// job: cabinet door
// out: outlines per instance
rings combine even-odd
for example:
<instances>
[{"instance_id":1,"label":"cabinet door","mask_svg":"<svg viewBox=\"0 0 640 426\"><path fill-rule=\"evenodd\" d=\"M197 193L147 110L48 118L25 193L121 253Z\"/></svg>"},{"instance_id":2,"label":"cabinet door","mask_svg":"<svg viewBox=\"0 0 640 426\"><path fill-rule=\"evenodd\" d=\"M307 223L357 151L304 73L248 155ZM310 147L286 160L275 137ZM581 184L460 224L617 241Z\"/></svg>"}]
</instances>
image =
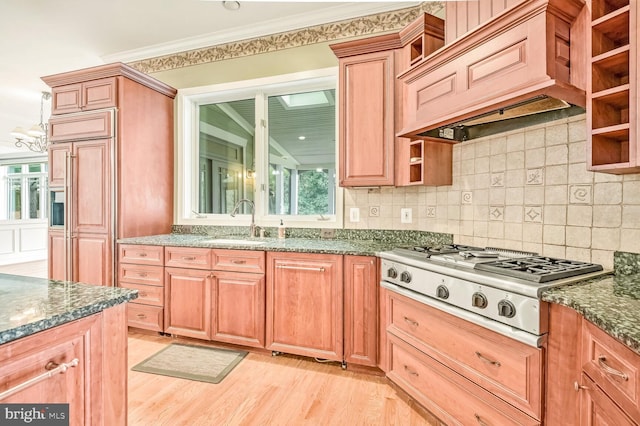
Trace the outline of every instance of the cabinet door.
<instances>
[{"instance_id":1,"label":"cabinet door","mask_svg":"<svg viewBox=\"0 0 640 426\"><path fill-rule=\"evenodd\" d=\"M96 109L112 107L116 105L117 97L117 86L115 77L107 78L89 81L82 84L82 110L94 110Z\"/></svg>"},{"instance_id":2,"label":"cabinet door","mask_svg":"<svg viewBox=\"0 0 640 426\"><path fill-rule=\"evenodd\" d=\"M48 255L48 275L49 279L58 280L68 280L66 271L67 253L66 238L63 230L49 230Z\"/></svg>"},{"instance_id":3,"label":"cabinet door","mask_svg":"<svg viewBox=\"0 0 640 426\"><path fill-rule=\"evenodd\" d=\"M360 256L344 256L344 358L347 363L353 363L370 366L376 366L377 362L378 334L378 318L377 314L378 300L378 274L377 261L376 257Z\"/></svg>"},{"instance_id":4,"label":"cabinet door","mask_svg":"<svg viewBox=\"0 0 640 426\"><path fill-rule=\"evenodd\" d=\"M56 115L95 109L111 107L115 106L117 101L117 82L115 77L93 80L87 82L56 87L52 88L52 115Z\"/></svg>"},{"instance_id":5,"label":"cabinet door","mask_svg":"<svg viewBox=\"0 0 640 426\"><path fill-rule=\"evenodd\" d=\"M83 114L65 115L52 117L49 122L49 138L51 142L74 141L89 139L107 138L113 135L113 121L114 119L112 111L102 111Z\"/></svg>"},{"instance_id":6,"label":"cabinet door","mask_svg":"<svg viewBox=\"0 0 640 426\"><path fill-rule=\"evenodd\" d=\"M248 346L264 348L265 338L265 280L263 274L214 271L212 339L220 341Z\"/></svg>"},{"instance_id":7,"label":"cabinet door","mask_svg":"<svg viewBox=\"0 0 640 426\"><path fill-rule=\"evenodd\" d=\"M49 174L48 178L50 187L63 187L66 182L69 164L67 162L67 157L71 150L71 143L57 143L59 144L54 144L49 147L48 155L49 159Z\"/></svg>"},{"instance_id":8,"label":"cabinet door","mask_svg":"<svg viewBox=\"0 0 640 426\"><path fill-rule=\"evenodd\" d=\"M100 324L93 316L0 346L0 393L34 380L30 385L2 399L2 403L45 403L69 403L69 425L84 425L94 418L100 420L102 413L98 411L92 412L92 408L100 409L97 403L92 403L91 398L93 392L100 394L100 374L92 363L92 340L100 342ZM58 366L64 364L72 364L75 359L77 364L68 368L63 372L59 372L37 381L32 379L46 374ZM96 365L100 366L100 359L95 359ZM91 379L96 381L92 387Z\"/></svg>"},{"instance_id":9,"label":"cabinet door","mask_svg":"<svg viewBox=\"0 0 640 426\"><path fill-rule=\"evenodd\" d=\"M110 169L109 140L94 140L96 141L77 142L73 144L72 173L73 188L71 201L73 221L71 225L76 232L107 233L110 227L109 220L112 216L110 199L111 181Z\"/></svg>"},{"instance_id":10,"label":"cabinet door","mask_svg":"<svg viewBox=\"0 0 640 426\"><path fill-rule=\"evenodd\" d=\"M337 255L298 253L284 253L268 252L267 257L267 269L266 349L339 361L343 360L343 320L342 255Z\"/></svg>"},{"instance_id":11,"label":"cabinet door","mask_svg":"<svg viewBox=\"0 0 640 426\"><path fill-rule=\"evenodd\" d=\"M339 79L340 93L339 142L340 186L363 186L394 185L394 142L395 138L394 119L394 50L380 52L355 56L340 59L340 74Z\"/></svg>"},{"instance_id":12,"label":"cabinet door","mask_svg":"<svg viewBox=\"0 0 640 426\"><path fill-rule=\"evenodd\" d=\"M209 340L211 336L211 305L212 295L211 272L204 270L173 268L165 268L165 332L182 336Z\"/></svg>"},{"instance_id":13,"label":"cabinet door","mask_svg":"<svg viewBox=\"0 0 640 426\"><path fill-rule=\"evenodd\" d=\"M609 398L587 375L583 374L581 383L585 386L580 390L581 394L580 405L580 426L587 426L606 425L613 426L632 426L638 424L631 421L617 405L612 402Z\"/></svg>"},{"instance_id":14,"label":"cabinet door","mask_svg":"<svg viewBox=\"0 0 640 426\"><path fill-rule=\"evenodd\" d=\"M75 112L79 112L81 109L82 84L71 84L54 88L52 90L52 107L51 114L53 115L69 113Z\"/></svg>"},{"instance_id":15,"label":"cabinet door","mask_svg":"<svg viewBox=\"0 0 640 426\"><path fill-rule=\"evenodd\" d=\"M102 234L80 233L72 237L73 253L73 270L72 280L90 284L109 286L113 286L112 246L112 239L107 235Z\"/></svg>"}]
</instances>

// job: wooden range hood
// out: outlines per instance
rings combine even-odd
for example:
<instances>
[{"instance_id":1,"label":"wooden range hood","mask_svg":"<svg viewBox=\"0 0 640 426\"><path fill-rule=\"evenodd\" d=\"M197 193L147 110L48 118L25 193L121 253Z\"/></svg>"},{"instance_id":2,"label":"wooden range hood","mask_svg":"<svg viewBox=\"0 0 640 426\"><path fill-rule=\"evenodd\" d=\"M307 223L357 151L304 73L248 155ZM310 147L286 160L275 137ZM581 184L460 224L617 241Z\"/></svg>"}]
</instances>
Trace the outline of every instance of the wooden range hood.
<instances>
[{"instance_id":1,"label":"wooden range hood","mask_svg":"<svg viewBox=\"0 0 640 426\"><path fill-rule=\"evenodd\" d=\"M428 139L433 138L454 142L514 129L535 123L582 113L586 104L586 20L588 11L583 0L531 0L524 1L428 56L398 77L402 83L403 99L402 129L396 134L403 137Z\"/></svg>"}]
</instances>

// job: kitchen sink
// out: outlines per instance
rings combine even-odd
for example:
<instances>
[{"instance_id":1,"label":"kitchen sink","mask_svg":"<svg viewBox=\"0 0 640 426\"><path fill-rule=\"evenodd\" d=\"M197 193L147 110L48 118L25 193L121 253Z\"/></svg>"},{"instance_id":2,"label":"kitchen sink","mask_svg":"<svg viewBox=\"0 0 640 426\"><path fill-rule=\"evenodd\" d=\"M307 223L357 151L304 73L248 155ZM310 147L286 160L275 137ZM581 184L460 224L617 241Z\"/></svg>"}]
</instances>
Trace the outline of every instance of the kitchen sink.
<instances>
[{"instance_id":1,"label":"kitchen sink","mask_svg":"<svg viewBox=\"0 0 640 426\"><path fill-rule=\"evenodd\" d=\"M242 239L232 239L216 238L214 239L204 240L200 243L210 244L231 245L249 245L251 246L256 245L260 245L265 243L265 241L250 240Z\"/></svg>"}]
</instances>

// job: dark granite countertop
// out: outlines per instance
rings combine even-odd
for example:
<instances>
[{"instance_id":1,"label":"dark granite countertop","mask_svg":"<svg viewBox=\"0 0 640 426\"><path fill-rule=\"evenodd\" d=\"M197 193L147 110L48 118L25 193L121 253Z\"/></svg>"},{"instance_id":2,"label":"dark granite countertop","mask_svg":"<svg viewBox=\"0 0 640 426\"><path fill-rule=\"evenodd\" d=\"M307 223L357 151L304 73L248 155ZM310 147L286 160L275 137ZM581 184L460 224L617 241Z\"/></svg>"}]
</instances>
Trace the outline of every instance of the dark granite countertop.
<instances>
[{"instance_id":1,"label":"dark granite countertop","mask_svg":"<svg viewBox=\"0 0 640 426\"><path fill-rule=\"evenodd\" d=\"M374 255L380 251L389 250L395 247L413 245L410 243L392 239L339 239L303 238L287 238L283 239L273 238L252 238L240 236L212 236L193 234L163 234L150 236L119 239L117 243L126 244L152 245L211 248L253 250L287 252L327 253L334 254L361 255ZM215 239L222 240L236 240L239 242L215 243ZM432 244L442 243L434 239ZM249 242L257 244L247 244L243 242Z\"/></svg>"},{"instance_id":2,"label":"dark granite countertop","mask_svg":"<svg viewBox=\"0 0 640 426\"><path fill-rule=\"evenodd\" d=\"M626 275L618 274L616 275L607 275L552 289L543 293L542 300L563 305L572 308L613 337L620 341L640 355L640 274L634 274Z\"/></svg>"},{"instance_id":3,"label":"dark granite countertop","mask_svg":"<svg viewBox=\"0 0 640 426\"><path fill-rule=\"evenodd\" d=\"M132 290L114 287L108 287L4 274L0 274L0 345L56 326L100 312L106 309L129 301L138 297L137 290Z\"/></svg>"}]
</instances>

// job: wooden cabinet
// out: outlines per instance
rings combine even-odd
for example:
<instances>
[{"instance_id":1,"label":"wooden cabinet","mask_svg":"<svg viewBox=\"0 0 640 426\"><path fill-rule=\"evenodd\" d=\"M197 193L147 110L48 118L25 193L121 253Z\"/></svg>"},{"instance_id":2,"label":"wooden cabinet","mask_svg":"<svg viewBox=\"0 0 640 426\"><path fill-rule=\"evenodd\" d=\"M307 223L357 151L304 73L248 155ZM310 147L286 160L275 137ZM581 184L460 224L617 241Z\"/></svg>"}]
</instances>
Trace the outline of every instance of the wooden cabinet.
<instances>
[{"instance_id":1,"label":"wooden cabinet","mask_svg":"<svg viewBox=\"0 0 640 426\"><path fill-rule=\"evenodd\" d=\"M339 96L340 100L339 139L340 185L347 187L406 185L413 183L404 176L412 173L402 151L397 151L404 148L407 141L402 138L396 138L396 132L400 127L403 107L402 86L395 76L444 45L444 21L430 14L424 14L398 33L390 34L330 45L334 53L339 59ZM430 171L434 175L421 180L420 184L435 185L450 183L451 172L439 167ZM424 149L424 154L435 155L433 164L450 164L452 159L440 156L440 152L428 152Z\"/></svg>"},{"instance_id":2,"label":"wooden cabinet","mask_svg":"<svg viewBox=\"0 0 640 426\"><path fill-rule=\"evenodd\" d=\"M113 77L99 79L76 84L69 84L62 86L53 88L52 93L52 115L62 114L103 108L114 107L117 102L117 80Z\"/></svg>"},{"instance_id":3,"label":"wooden cabinet","mask_svg":"<svg viewBox=\"0 0 640 426\"><path fill-rule=\"evenodd\" d=\"M546 425L594 425L598 424L627 425L640 424L640 356L570 308L553 304L550 309L548 366L547 381ZM567 412L565 407L580 407L576 412Z\"/></svg>"},{"instance_id":4,"label":"wooden cabinet","mask_svg":"<svg viewBox=\"0 0 640 426\"><path fill-rule=\"evenodd\" d=\"M5 394L0 400L3 404L12 403L69 403L69 425L127 425L127 386L126 329L124 311L126 305L118 305L103 312L40 332L0 346L0 394Z\"/></svg>"},{"instance_id":5,"label":"wooden cabinet","mask_svg":"<svg viewBox=\"0 0 640 426\"><path fill-rule=\"evenodd\" d=\"M453 145L445 142L439 142L428 140L411 140L403 138L399 138L396 147L396 158L397 162L396 171L396 186L425 185L452 185L452 171Z\"/></svg>"},{"instance_id":6,"label":"wooden cabinet","mask_svg":"<svg viewBox=\"0 0 640 426\"><path fill-rule=\"evenodd\" d=\"M583 318L582 325L582 335L580 363L583 375L588 376L597 387L597 392L602 392L619 407L621 412L626 413L636 424L640 423L640 356L588 321ZM589 419L592 408L588 406L581 406L581 416L586 415ZM587 422L581 419L581 424L598 424L596 420ZM590 393L590 399L595 400L596 389Z\"/></svg>"},{"instance_id":7,"label":"wooden cabinet","mask_svg":"<svg viewBox=\"0 0 640 426\"><path fill-rule=\"evenodd\" d=\"M267 252L266 321L266 348L271 350L338 361L343 361L343 292L342 283L343 271L342 256L325 254Z\"/></svg>"},{"instance_id":8,"label":"wooden cabinet","mask_svg":"<svg viewBox=\"0 0 640 426\"><path fill-rule=\"evenodd\" d=\"M427 409L443 419L453 419L467 425L475 414L490 424L539 424L542 420L544 363L544 349L529 346L391 291L386 291L385 311L383 319L387 335L388 376L402 386L407 385L407 391L421 400ZM460 400L460 394L467 393L482 401L488 401L488 406L474 405L479 403L471 398L467 407L463 402L458 407L451 401ZM421 388L416 381L441 382L442 386L436 386L436 390ZM436 364L442 365L440 377L424 369ZM499 413L509 413L507 422ZM410 365L407 359L408 353L414 360Z\"/></svg>"},{"instance_id":9,"label":"wooden cabinet","mask_svg":"<svg viewBox=\"0 0 640 426\"><path fill-rule=\"evenodd\" d=\"M524 0L503 0L499 1L489 0L473 0L469 1L457 1L445 3L445 14L446 18L445 35L447 45L456 39L473 30L499 14L523 1Z\"/></svg>"},{"instance_id":10,"label":"wooden cabinet","mask_svg":"<svg viewBox=\"0 0 640 426\"><path fill-rule=\"evenodd\" d=\"M619 174L640 172L640 152L638 148L640 129L640 120L638 120L638 107L640 103L638 96L638 80L640 35L638 28L639 11L640 7L636 1L622 0L591 0L591 16L588 43L590 50L587 84L588 170Z\"/></svg>"},{"instance_id":11,"label":"wooden cabinet","mask_svg":"<svg viewBox=\"0 0 640 426\"><path fill-rule=\"evenodd\" d=\"M213 250L213 289L212 340L261 348L265 347L265 253L256 251L232 250Z\"/></svg>"},{"instance_id":12,"label":"wooden cabinet","mask_svg":"<svg viewBox=\"0 0 640 426\"><path fill-rule=\"evenodd\" d=\"M160 332L164 332L164 270L163 266L164 252L164 247L160 246L128 245L122 244L119 247L118 278L118 286L138 290L139 297L127 305L128 326Z\"/></svg>"},{"instance_id":13,"label":"wooden cabinet","mask_svg":"<svg viewBox=\"0 0 640 426\"><path fill-rule=\"evenodd\" d=\"M166 247L164 255L165 286L164 307L165 332L182 336L218 341L254 347L265 348L265 252L182 247ZM140 257L132 250L127 250L131 257Z\"/></svg>"},{"instance_id":14,"label":"wooden cabinet","mask_svg":"<svg viewBox=\"0 0 640 426\"><path fill-rule=\"evenodd\" d=\"M115 241L120 238L166 233L170 232L173 219L173 102L176 90L121 63L115 63L41 78L52 88L53 102L48 135L52 143L49 149L50 170L49 185L52 191L63 194L65 214L66 244L59 244L58 227L52 227L50 240L63 250L49 251L50 271L59 271L60 264L64 264L64 274L55 278L79 281L102 285L115 285Z\"/></svg>"},{"instance_id":15,"label":"wooden cabinet","mask_svg":"<svg viewBox=\"0 0 640 426\"><path fill-rule=\"evenodd\" d=\"M374 257L344 255L344 362L375 367L378 361L378 290L379 286L378 259Z\"/></svg>"},{"instance_id":16,"label":"wooden cabinet","mask_svg":"<svg viewBox=\"0 0 640 426\"><path fill-rule=\"evenodd\" d=\"M395 135L394 112L395 80L394 49L400 47L398 35L386 35L368 39L364 42L371 50L352 56L341 56L341 51L349 50L346 43L331 46L339 58L339 139L340 185L348 187L394 185L394 145ZM362 45L363 41L349 42Z\"/></svg>"}]
</instances>

